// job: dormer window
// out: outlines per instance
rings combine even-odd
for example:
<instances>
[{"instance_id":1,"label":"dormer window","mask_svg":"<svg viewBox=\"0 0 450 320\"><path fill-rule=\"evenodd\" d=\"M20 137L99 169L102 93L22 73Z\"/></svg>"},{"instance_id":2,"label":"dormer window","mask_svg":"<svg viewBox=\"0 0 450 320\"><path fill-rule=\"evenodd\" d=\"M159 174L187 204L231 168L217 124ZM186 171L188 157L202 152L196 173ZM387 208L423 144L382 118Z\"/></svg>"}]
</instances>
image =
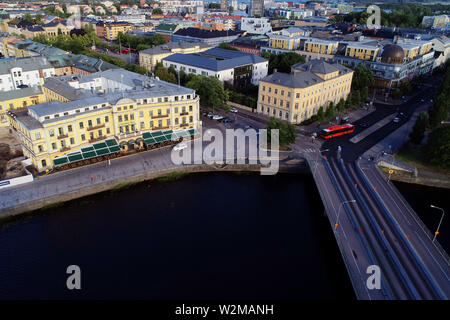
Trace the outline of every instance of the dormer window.
<instances>
[{"instance_id":1,"label":"dormer window","mask_svg":"<svg viewBox=\"0 0 450 320\"><path fill-rule=\"evenodd\" d=\"M59 114L55 114L54 117L54 118L58 118L59 116Z\"/></svg>"},{"instance_id":2,"label":"dormer window","mask_svg":"<svg viewBox=\"0 0 450 320\"><path fill-rule=\"evenodd\" d=\"M89 111L89 108L85 108L84 111Z\"/></svg>"}]
</instances>

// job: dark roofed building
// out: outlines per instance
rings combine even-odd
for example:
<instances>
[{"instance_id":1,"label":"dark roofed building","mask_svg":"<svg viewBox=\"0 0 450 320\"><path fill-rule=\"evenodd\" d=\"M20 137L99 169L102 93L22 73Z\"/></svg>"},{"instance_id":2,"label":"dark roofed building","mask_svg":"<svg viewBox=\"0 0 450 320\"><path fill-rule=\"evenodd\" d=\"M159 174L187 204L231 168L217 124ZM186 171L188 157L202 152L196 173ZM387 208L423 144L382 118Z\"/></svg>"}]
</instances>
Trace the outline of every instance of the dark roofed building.
<instances>
[{"instance_id":1,"label":"dark roofed building","mask_svg":"<svg viewBox=\"0 0 450 320\"><path fill-rule=\"evenodd\" d=\"M226 31L208 30L190 27L177 30L172 36L172 41L177 41L202 42L208 43L216 46L223 42L227 43L239 38L237 37L243 33L242 31L234 31L232 30Z\"/></svg>"}]
</instances>

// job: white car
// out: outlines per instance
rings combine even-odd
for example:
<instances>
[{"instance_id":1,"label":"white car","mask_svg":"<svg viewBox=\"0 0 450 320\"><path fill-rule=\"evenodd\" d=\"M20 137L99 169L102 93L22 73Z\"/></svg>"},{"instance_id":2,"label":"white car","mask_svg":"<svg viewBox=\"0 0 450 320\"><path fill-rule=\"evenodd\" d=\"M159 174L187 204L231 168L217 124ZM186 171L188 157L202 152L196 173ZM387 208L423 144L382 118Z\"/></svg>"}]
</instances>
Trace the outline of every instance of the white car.
<instances>
[{"instance_id":1,"label":"white car","mask_svg":"<svg viewBox=\"0 0 450 320\"><path fill-rule=\"evenodd\" d=\"M211 118L214 120L222 120L223 118L223 116L219 115L215 115Z\"/></svg>"},{"instance_id":2,"label":"white car","mask_svg":"<svg viewBox=\"0 0 450 320\"><path fill-rule=\"evenodd\" d=\"M175 151L179 151L184 149L187 148L187 144L185 143L181 143L177 144L176 146L174 146L173 150Z\"/></svg>"},{"instance_id":3,"label":"white car","mask_svg":"<svg viewBox=\"0 0 450 320\"><path fill-rule=\"evenodd\" d=\"M394 123L399 123L400 121L401 120L397 117L396 116L393 120Z\"/></svg>"},{"instance_id":4,"label":"white car","mask_svg":"<svg viewBox=\"0 0 450 320\"><path fill-rule=\"evenodd\" d=\"M237 113L238 111L238 109L237 109L233 107L233 108L230 109L230 112Z\"/></svg>"}]
</instances>

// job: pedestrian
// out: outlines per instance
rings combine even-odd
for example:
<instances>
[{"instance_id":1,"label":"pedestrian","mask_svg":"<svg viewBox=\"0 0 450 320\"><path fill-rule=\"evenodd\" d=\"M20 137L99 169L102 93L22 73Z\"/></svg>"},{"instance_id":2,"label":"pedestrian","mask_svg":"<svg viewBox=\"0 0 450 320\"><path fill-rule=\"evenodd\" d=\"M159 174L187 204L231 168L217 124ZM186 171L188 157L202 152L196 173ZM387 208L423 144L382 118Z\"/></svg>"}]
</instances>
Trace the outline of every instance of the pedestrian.
<instances>
[{"instance_id":1,"label":"pedestrian","mask_svg":"<svg viewBox=\"0 0 450 320\"><path fill-rule=\"evenodd\" d=\"M112 160L108 159L108 165L111 165L111 161Z\"/></svg>"},{"instance_id":2,"label":"pedestrian","mask_svg":"<svg viewBox=\"0 0 450 320\"><path fill-rule=\"evenodd\" d=\"M92 175L90 177L92 183L94 181L94 177Z\"/></svg>"}]
</instances>

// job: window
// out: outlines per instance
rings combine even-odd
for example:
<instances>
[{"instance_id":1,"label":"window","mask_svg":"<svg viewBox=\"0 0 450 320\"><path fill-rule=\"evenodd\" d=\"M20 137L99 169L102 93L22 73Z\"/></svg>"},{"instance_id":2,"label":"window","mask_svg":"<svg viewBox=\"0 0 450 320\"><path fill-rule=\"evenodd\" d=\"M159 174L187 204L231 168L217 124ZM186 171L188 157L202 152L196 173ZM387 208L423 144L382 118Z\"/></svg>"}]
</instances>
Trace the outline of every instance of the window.
<instances>
[{"instance_id":1,"label":"window","mask_svg":"<svg viewBox=\"0 0 450 320\"><path fill-rule=\"evenodd\" d=\"M179 123L179 122L178 118L175 118L175 125L178 125Z\"/></svg>"},{"instance_id":2,"label":"window","mask_svg":"<svg viewBox=\"0 0 450 320\"><path fill-rule=\"evenodd\" d=\"M52 143L52 149L55 150L57 149L57 147L56 143Z\"/></svg>"},{"instance_id":3,"label":"window","mask_svg":"<svg viewBox=\"0 0 450 320\"><path fill-rule=\"evenodd\" d=\"M140 128L143 129L145 128L145 126L144 122L141 122L140 124Z\"/></svg>"},{"instance_id":4,"label":"window","mask_svg":"<svg viewBox=\"0 0 450 320\"><path fill-rule=\"evenodd\" d=\"M92 127L92 120L88 120L88 127Z\"/></svg>"},{"instance_id":5,"label":"window","mask_svg":"<svg viewBox=\"0 0 450 320\"><path fill-rule=\"evenodd\" d=\"M178 107L175 107L175 113L178 113Z\"/></svg>"},{"instance_id":6,"label":"window","mask_svg":"<svg viewBox=\"0 0 450 320\"><path fill-rule=\"evenodd\" d=\"M38 145L38 151L39 153L43 152L43 148L42 145Z\"/></svg>"},{"instance_id":7,"label":"window","mask_svg":"<svg viewBox=\"0 0 450 320\"><path fill-rule=\"evenodd\" d=\"M49 130L49 134L52 138L54 135L54 130L52 129Z\"/></svg>"},{"instance_id":8,"label":"window","mask_svg":"<svg viewBox=\"0 0 450 320\"><path fill-rule=\"evenodd\" d=\"M101 129L99 130L98 131L98 135L100 138L103 134Z\"/></svg>"},{"instance_id":9,"label":"window","mask_svg":"<svg viewBox=\"0 0 450 320\"><path fill-rule=\"evenodd\" d=\"M101 122L100 118L97 118L96 121L96 122L98 126Z\"/></svg>"},{"instance_id":10,"label":"window","mask_svg":"<svg viewBox=\"0 0 450 320\"><path fill-rule=\"evenodd\" d=\"M154 127L154 123L152 119L150 122L150 128L153 128Z\"/></svg>"},{"instance_id":11,"label":"window","mask_svg":"<svg viewBox=\"0 0 450 320\"><path fill-rule=\"evenodd\" d=\"M36 139L40 139L41 137L40 133L38 131L35 135Z\"/></svg>"},{"instance_id":12,"label":"window","mask_svg":"<svg viewBox=\"0 0 450 320\"><path fill-rule=\"evenodd\" d=\"M68 132L72 132L72 125L68 125Z\"/></svg>"},{"instance_id":13,"label":"window","mask_svg":"<svg viewBox=\"0 0 450 320\"><path fill-rule=\"evenodd\" d=\"M108 116L105 116L105 122L106 124L109 120Z\"/></svg>"},{"instance_id":14,"label":"window","mask_svg":"<svg viewBox=\"0 0 450 320\"><path fill-rule=\"evenodd\" d=\"M120 114L118 117L118 121L121 122L122 122L122 117Z\"/></svg>"},{"instance_id":15,"label":"window","mask_svg":"<svg viewBox=\"0 0 450 320\"><path fill-rule=\"evenodd\" d=\"M42 167L46 167L47 165L46 164L46 160L45 159L41 161L41 163Z\"/></svg>"},{"instance_id":16,"label":"window","mask_svg":"<svg viewBox=\"0 0 450 320\"><path fill-rule=\"evenodd\" d=\"M84 124L85 123L81 122L79 124L80 129L84 128Z\"/></svg>"},{"instance_id":17,"label":"window","mask_svg":"<svg viewBox=\"0 0 450 320\"><path fill-rule=\"evenodd\" d=\"M130 120L134 120L134 114L131 114L130 116Z\"/></svg>"},{"instance_id":18,"label":"window","mask_svg":"<svg viewBox=\"0 0 450 320\"><path fill-rule=\"evenodd\" d=\"M193 122L193 117L191 115L189 118L189 122Z\"/></svg>"},{"instance_id":19,"label":"window","mask_svg":"<svg viewBox=\"0 0 450 320\"><path fill-rule=\"evenodd\" d=\"M75 143L74 138L70 138L70 144L74 144Z\"/></svg>"},{"instance_id":20,"label":"window","mask_svg":"<svg viewBox=\"0 0 450 320\"><path fill-rule=\"evenodd\" d=\"M190 112L193 111L193 106L189 106L189 110Z\"/></svg>"}]
</instances>

